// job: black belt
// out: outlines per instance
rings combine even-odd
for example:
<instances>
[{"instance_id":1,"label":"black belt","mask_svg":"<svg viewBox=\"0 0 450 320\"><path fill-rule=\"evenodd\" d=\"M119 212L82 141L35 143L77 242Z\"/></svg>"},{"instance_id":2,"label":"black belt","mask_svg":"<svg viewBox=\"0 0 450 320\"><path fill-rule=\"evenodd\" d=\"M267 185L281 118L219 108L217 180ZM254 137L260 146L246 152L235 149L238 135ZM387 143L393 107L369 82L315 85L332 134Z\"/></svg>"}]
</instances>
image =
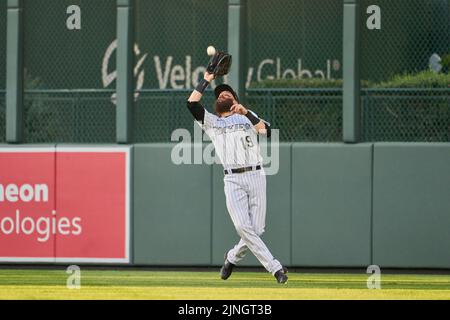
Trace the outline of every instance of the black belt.
<instances>
[{"instance_id":1,"label":"black belt","mask_svg":"<svg viewBox=\"0 0 450 320\"><path fill-rule=\"evenodd\" d=\"M232 169L225 169L224 172L225 176L227 174L233 173L232 174L248 172L249 171L254 171L262 169L260 165L255 166L247 167Z\"/></svg>"}]
</instances>

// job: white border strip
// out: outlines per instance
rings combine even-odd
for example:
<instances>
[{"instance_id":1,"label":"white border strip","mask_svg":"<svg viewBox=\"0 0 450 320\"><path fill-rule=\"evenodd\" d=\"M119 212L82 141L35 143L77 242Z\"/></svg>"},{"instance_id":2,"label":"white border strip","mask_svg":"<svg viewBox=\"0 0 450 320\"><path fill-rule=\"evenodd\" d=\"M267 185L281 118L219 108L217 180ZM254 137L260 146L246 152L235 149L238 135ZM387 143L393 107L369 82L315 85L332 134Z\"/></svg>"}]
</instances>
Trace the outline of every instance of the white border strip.
<instances>
[{"instance_id":1,"label":"white border strip","mask_svg":"<svg viewBox=\"0 0 450 320\"><path fill-rule=\"evenodd\" d=\"M53 153L56 151L56 147L39 147L33 148L35 147L24 148L10 147L12 148L4 147L0 147L0 153L24 153L49 152Z\"/></svg>"},{"instance_id":2,"label":"white border strip","mask_svg":"<svg viewBox=\"0 0 450 320\"><path fill-rule=\"evenodd\" d=\"M56 149L57 152L82 152L101 153L122 152L130 153L131 147L123 147L125 146L117 147L81 147L61 146L57 146Z\"/></svg>"},{"instance_id":3,"label":"white border strip","mask_svg":"<svg viewBox=\"0 0 450 320\"><path fill-rule=\"evenodd\" d=\"M76 258L56 258L11 257L0 257L0 262L45 262L92 263L130 263L130 198L130 192L131 186L130 181L131 162L130 155L132 147L87 147L55 146L56 147L16 148L0 148L0 153L17 153L22 152L27 153L46 152L55 153L62 152L66 153L73 152L109 153L125 153L126 162L125 163L125 191L125 241L125 258L88 258L84 257Z\"/></svg>"},{"instance_id":4,"label":"white border strip","mask_svg":"<svg viewBox=\"0 0 450 320\"><path fill-rule=\"evenodd\" d=\"M38 258L20 257L1 257L0 262L31 262L33 263L38 262L67 263L106 263L104 262L113 263L129 263L129 260L125 258L124 259L118 258L42 258L36 257Z\"/></svg>"}]
</instances>

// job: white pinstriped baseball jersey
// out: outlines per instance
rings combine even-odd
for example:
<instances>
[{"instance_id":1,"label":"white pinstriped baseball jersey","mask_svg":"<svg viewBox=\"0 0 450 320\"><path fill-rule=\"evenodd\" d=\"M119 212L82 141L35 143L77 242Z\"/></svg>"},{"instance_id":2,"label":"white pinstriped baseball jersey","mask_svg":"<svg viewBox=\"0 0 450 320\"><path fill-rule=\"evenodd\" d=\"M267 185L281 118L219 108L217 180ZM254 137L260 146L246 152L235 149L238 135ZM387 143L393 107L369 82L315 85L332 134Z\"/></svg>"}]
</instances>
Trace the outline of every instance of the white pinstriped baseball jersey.
<instances>
[{"instance_id":1,"label":"white pinstriped baseball jersey","mask_svg":"<svg viewBox=\"0 0 450 320\"><path fill-rule=\"evenodd\" d=\"M205 114L203 124L203 128L205 132L211 139L214 145L216 153L225 169L239 168L259 165L263 164L258 143L257 131L246 116L235 114L225 117L219 117L210 113L205 110Z\"/></svg>"},{"instance_id":2,"label":"white pinstriped baseball jersey","mask_svg":"<svg viewBox=\"0 0 450 320\"><path fill-rule=\"evenodd\" d=\"M260 237L264 233L266 214L266 180L263 168L259 170L249 171L241 173L232 173L224 176L224 189L227 208L235 228L241 239L227 254L227 260L233 264L236 264L243 259L249 249L267 270L273 274L282 268L281 263L275 259ZM205 110L203 122L203 129L211 139L215 147L216 153L223 165L225 170L238 168L262 166L262 159L258 142L257 131L246 116L235 114L225 117L218 117Z\"/></svg>"}]
</instances>

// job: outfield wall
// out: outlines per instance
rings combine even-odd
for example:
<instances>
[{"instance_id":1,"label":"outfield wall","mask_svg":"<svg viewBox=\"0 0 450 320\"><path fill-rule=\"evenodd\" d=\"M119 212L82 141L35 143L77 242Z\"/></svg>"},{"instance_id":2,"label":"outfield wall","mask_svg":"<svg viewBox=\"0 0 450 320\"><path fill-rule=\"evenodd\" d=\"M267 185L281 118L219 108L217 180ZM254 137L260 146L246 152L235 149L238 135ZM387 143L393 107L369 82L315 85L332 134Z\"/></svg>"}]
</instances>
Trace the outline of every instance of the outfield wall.
<instances>
[{"instance_id":1,"label":"outfield wall","mask_svg":"<svg viewBox=\"0 0 450 320\"><path fill-rule=\"evenodd\" d=\"M0 223L0 262L105 263L118 262L149 266L218 266L222 264L224 252L239 240L226 210L223 188L223 174L220 165L174 165L170 159L174 144L138 144L129 147L105 146L84 146L76 151L89 157L78 160L79 155L66 152L74 146L46 146L44 151L50 154L48 167L36 166L36 161L30 156L35 148L28 146L5 146L0 148L0 158L3 168L0 175L3 192L0 203L0 217L7 222ZM450 268L450 144L413 144L387 143L365 144L334 144L282 143L279 149L280 169L277 175L268 176L268 206L266 232L263 237L275 255L287 266L310 267L366 267L371 264L387 267L416 268ZM12 216L18 207L25 213L51 217L51 209L56 208L58 216L81 216L82 234L69 235L56 233L50 242L41 243L27 233L30 221L19 234L14 230L8 234L11 221L4 218ZM6 198L6 185L14 183L18 185L30 182L41 183L47 179L51 190L45 209L41 203L11 201L12 192ZM130 161L128 165L113 158L103 158L105 151L116 153L125 152ZM29 247L32 241L34 255L23 260L23 250ZM128 187L113 187L129 172ZM242 265L251 266L259 265L253 256L249 255ZM130 251L110 252L108 247L128 248ZM117 199L125 199L129 194L129 205L117 203ZM41 250L44 246L48 247L44 254ZM101 243L115 243L109 246Z\"/></svg>"}]
</instances>

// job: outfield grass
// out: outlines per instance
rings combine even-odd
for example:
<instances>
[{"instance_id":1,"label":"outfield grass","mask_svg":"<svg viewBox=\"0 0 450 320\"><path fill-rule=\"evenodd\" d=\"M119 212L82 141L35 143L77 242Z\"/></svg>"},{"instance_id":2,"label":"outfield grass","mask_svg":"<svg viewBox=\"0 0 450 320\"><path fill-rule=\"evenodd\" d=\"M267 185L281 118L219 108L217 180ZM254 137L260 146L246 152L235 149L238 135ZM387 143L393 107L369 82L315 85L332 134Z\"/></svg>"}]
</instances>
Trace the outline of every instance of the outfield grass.
<instances>
[{"instance_id":1,"label":"outfield grass","mask_svg":"<svg viewBox=\"0 0 450 320\"><path fill-rule=\"evenodd\" d=\"M23 270L0 269L0 299L177 299L182 300L233 299L237 300L294 299L450 299L450 275L382 275L381 290L368 290L366 284L367 274L317 274L289 273L289 281L287 285L279 285L270 274L253 272L237 271L226 281L221 280L217 272L187 272L133 271L125 270L109 271L81 270L81 290L71 290L66 287L67 275L64 270Z\"/></svg>"}]
</instances>

